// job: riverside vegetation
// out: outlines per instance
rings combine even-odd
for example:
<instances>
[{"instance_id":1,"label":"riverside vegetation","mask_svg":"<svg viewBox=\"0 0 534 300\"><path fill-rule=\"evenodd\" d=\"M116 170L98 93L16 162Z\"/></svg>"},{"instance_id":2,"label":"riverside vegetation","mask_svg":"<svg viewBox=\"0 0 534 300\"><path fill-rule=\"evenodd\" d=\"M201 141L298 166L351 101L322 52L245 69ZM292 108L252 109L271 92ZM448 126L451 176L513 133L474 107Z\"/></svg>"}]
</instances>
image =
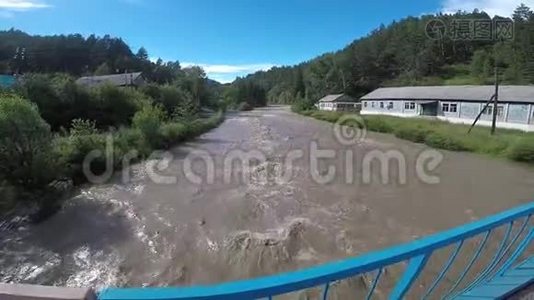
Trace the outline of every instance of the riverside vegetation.
<instances>
[{"instance_id":1,"label":"riverside vegetation","mask_svg":"<svg viewBox=\"0 0 534 300\"><path fill-rule=\"evenodd\" d=\"M62 191L57 189L57 182L83 183L85 179L82 170L82 164L87 154L95 149L105 153L107 138L112 135L114 169L120 168L124 156L132 150L136 150L135 160L146 158L154 149L163 149L196 136L218 125L223 119L222 111L205 118L199 117L199 106L187 91L171 85L149 85L138 90L131 88L122 88L106 85L89 89L75 84L72 78L65 76L31 75L12 91L4 91L0 97L0 213L7 213L16 208L37 207L36 218L41 219L57 210L61 206ZM92 162L90 168L96 175L105 170L106 162L103 157Z\"/></svg>"},{"instance_id":2,"label":"riverside vegetation","mask_svg":"<svg viewBox=\"0 0 534 300\"><path fill-rule=\"evenodd\" d=\"M137 160L147 157L153 150L166 148L200 134L218 125L223 119L223 112L228 108L247 110L267 104L266 92L260 85L239 80L231 84L224 85L209 79L202 68L197 66L182 68L178 61L150 60L147 50L141 46L136 53L121 39L106 35L102 37L91 35L87 37L77 34L47 36L31 35L15 29L0 31L0 74L18 74L17 85L9 90L0 90L0 223L4 214L24 210L39 210L38 218L44 217L60 208L63 191L73 184L84 182L85 177L82 173L82 163L87 154L94 150L104 150L108 135L113 137L113 159L115 168L119 167L124 156L132 150L137 150ZM119 74L141 71L148 84L138 89L105 85L89 88L75 84L75 79L81 76ZM89 167L97 174L105 169L105 161L96 159ZM208 118L200 116L204 110L221 111Z\"/></svg>"},{"instance_id":3,"label":"riverside vegetation","mask_svg":"<svg viewBox=\"0 0 534 300\"><path fill-rule=\"evenodd\" d=\"M469 126L449 123L444 121L412 118L404 118L385 116L369 116L357 115L363 120L363 124L348 122L347 126L363 126L370 131L392 134L401 139L424 144L434 148L455 151L464 151L506 158L516 161L534 164L534 134L515 130L498 129L496 135L491 135L488 127L476 127L468 134ZM293 105L293 111L310 117L329 122L336 123L347 113L320 111L308 109L301 109L303 105Z\"/></svg>"}]
</instances>

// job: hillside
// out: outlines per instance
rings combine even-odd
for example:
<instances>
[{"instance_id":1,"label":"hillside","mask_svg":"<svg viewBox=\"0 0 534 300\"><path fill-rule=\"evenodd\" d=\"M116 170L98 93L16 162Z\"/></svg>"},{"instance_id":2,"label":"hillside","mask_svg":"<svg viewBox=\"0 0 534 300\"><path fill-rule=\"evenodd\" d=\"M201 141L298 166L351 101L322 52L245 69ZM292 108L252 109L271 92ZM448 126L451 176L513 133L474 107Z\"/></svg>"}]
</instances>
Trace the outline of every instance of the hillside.
<instances>
[{"instance_id":1,"label":"hillside","mask_svg":"<svg viewBox=\"0 0 534 300\"><path fill-rule=\"evenodd\" d=\"M340 51L326 54L295 66L274 68L265 72L258 72L238 81L256 84L264 88L271 103L291 103L300 98L314 101L329 93L347 93L354 96L359 96L381 86L478 84L493 83L494 68L498 66L503 82L510 84L525 84L534 83L534 74L529 71L529 60L533 60L533 55L529 52L534 42L528 39L528 29L534 27L534 17L530 8L522 5L515 10L512 18L495 17L492 19L487 13L476 10L470 13L460 12L453 15L427 15L419 17L409 17L386 26L382 25L367 36L356 40ZM515 31L508 31L513 24Z\"/></svg>"}]
</instances>

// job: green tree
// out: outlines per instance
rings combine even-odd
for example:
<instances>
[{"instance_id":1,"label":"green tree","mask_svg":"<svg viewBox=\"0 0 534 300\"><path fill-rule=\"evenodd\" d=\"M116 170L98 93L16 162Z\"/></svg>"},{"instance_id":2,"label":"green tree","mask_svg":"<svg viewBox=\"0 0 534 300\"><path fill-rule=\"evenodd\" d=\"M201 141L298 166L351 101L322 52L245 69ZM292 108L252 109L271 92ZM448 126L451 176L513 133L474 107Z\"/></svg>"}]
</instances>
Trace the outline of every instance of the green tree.
<instances>
[{"instance_id":1,"label":"green tree","mask_svg":"<svg viewBox=\"0 0 534 300\"><path fill-rule=\"evenodd\" d=\"M97 76L113 74L114 73L106 62L105 62L98 66L99 67L95 70L94 75Z\"/></svg>"},{"instance_id":2,"label":"green tree","mask_svg":"<svg viewBox=\"0 0 534 300\"><path fill-rule=\"evenodd\" d=\"M136 55L137 59L141 60L142 61L148 61L149 57L148 52L144 47L141 47L138 51Z\"/></svg>"},{"instance_id":3,"label":"green tree","mask_svg":"<svg viewBox=\"0 0 534 300\"><path fill-rule=\"evenodd\" d=\"M152 147L156 148L161 146L162 138L160 134L160 128L166 118L166 115L162 107L158 106L147 105L143 109L136 113L133 119L132 123L133 127L140 130L144 138L148 143Z\"/></svg>"},{"instance_id":4,"label":"green tree","mask_svg":"<svg viewBox=\"0 0 534 300\"><path fill-rule=\"evenodd\" d=\"M16 96L5 95L0 97L0 182L6 181L13 186L21 186L28 189L37 188L41 188L55 178L56 173L51 155L52 148L51 143L52 139L51 134L50 127L40 116L36 106L25 100Z\"/></svg>"}]
</instances>

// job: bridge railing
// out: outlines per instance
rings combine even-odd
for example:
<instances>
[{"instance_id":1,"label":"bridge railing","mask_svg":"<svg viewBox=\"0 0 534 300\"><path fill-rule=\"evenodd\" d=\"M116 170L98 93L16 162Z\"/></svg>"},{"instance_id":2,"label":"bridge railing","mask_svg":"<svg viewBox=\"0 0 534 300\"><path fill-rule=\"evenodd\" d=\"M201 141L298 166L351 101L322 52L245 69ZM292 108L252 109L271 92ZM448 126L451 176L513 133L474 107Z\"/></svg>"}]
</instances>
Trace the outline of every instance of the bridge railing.
<instances>
[{"instance_id":1,"label":"bridge railing","mask_svg":"<svg viewBox=\"0 0 534 300\"><path fill-rule=\"evenodd\" d=\"M505 272L520 262L534 237L534 228L531 223L534 212L534 202L487 218L401 245L355 257L302 270L249 280L232 282L209 286L198 286L178 288L132 288L126 289L112 288L101 291L99 300L141 300L156 299L160 300L197 299L255 299L268 298L314 288L321 288L320 298L328 299L334 285L342 281L351 279L364 275L373 275L366 289L365 299L373 299L377 288L389 268L396 265L405 265L402 272L388 292L388 299L403 299L415 286L418 291L416 297L410 294L410 298L431 299L452 299ZM415 285L428 265L429 260L437 253L449 248L445 259L438 261L439 267L433 272L425 274L426 283L422 285ZM496 239L496 243L488 242Z\"/></svg>"}]
</instances>

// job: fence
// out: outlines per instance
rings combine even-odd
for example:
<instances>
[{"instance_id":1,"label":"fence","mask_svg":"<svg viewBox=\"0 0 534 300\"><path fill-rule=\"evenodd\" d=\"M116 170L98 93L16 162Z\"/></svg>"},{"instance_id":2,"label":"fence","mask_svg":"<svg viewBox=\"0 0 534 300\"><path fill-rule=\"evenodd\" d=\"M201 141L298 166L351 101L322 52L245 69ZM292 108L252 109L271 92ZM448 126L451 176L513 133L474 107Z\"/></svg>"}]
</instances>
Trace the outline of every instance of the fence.
<instances>
[{"instance_id":1,"label":"fence","mask_svg":"<svg viewBox=\"0 0 534 300\"><path fill-rule=\"evenodd\" d=\"M408 299L454 299L472 293L475 289L484 290L484 285L502 277L509 271L514 271L523 257L528 254L528 248L534 236L534 228L531 222L531 217L534 212L534 202L526 205L465 225L405 244L356 257L311 268L250 280L225 283L217 285L176 288L133 288L128 289L110 288L102 291L97 298L101 300L142 300L155 299L162 300L195 299L272 299L273 297L304 290L321 288L319 298L328 299L332 294L332 287L342 281L365 275L373 274L365 292L365 299L374 299L376 290L388 268L397 265L405 266L388 293L388 299L401 299L417 288L417 296L410 295ZM513 282L503 283L495 298L503 297L533 282L534 266ZM419 279L433 256L444 249L449 249L446 259L439 260L440 267L434 272L426 275L427 283L420 285L413 284ZM496 238L494 250L489 241ZM464 251L472 246L472 251Z\"/></svg>"}]
</instances>

